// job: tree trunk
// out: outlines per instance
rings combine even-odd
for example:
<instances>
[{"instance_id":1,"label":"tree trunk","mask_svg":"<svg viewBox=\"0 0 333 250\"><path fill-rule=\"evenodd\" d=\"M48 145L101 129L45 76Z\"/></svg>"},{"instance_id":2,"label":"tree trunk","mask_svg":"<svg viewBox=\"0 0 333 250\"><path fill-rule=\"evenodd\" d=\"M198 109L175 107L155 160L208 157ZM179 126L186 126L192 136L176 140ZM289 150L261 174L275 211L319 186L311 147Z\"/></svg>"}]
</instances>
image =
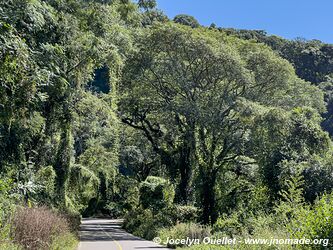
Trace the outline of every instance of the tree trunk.
<instances>
[{"instance_id":1,"label":"tree trunk","mask_svg":"<svg viewBox=\"0 0 333 250\"><path fill-rule=\"evenodd\" d=\"M202 175L201 173L202 182L202 190L201 194L202 206L202 220L204 224L213 224L217 221L218 217L218 213L216 207L216 197L215 186L217 174L217 171L208 171L204 174L202 169Z\"/></svg>"},{"instance_id":2,"label":"tree trunk","mask_svg":"<svg viewBox=\"0 0 333 250\"><path fill-rule=\"evenodd\" d=\"M55 196L56 202L61 207L65 207L66 187L66 182L67 180L70 167L72 150L71 149L71 134L70 127L69 125L64 127L61 136L59 147L58 147L56 160L54 165L54 169L56 174L55 188L56 192L56 198Z\"/></svg>"},{"instance_id":3,"label":"tree trunk","mask_svg":"<svg viewBox=\"0 0 333 250\"><path fill-rule=\"evenodd\" d=\"M176 197L176 202L183 204L188 204L191 198L191 191L192 171L195 165L195 143L194 128L193 124L190 129L185 133L183 141L183 145L181 148L179 153L178 168L180 175L180 181L178 187L178 191Z\"/></svg>"},{"instance_id":4,"label":"tree trunk","mask_svg":"<svg viewBox=\"0 0 333 250\"><path fill-rule=\"evenodd\" d=\"M179 158L178 167L180 175L180 182L179 182L176 196L176 200L179 204L180 203L186 204L188 202L189 190L189 186L190 172L191 170L189 164L189 150L185 148L181 150Z\"/></svg>"}]
</instances>

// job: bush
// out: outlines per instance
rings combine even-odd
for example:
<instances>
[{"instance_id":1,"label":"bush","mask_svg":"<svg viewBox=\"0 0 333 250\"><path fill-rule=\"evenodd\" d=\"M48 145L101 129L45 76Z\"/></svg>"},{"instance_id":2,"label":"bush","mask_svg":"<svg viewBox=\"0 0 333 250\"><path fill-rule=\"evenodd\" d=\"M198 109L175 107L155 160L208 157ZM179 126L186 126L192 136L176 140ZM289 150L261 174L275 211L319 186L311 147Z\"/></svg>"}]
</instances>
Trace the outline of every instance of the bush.
<instances>
[{"instance_id":1,"label":"bush","mask_svg":"<svg viewBox=\"0 0 333 250\"><path fill-rule=\"evenodd\" d=\"M280 192L282 198L275 208L273 213L258 212L249 214L244 217L242 211L237 211L228 216L220 217L214 227L214 236L221 238L225 236L241 239L249 238L256 239L325 239L321 245L313 245L309 246L303 245L283 245L283 247L278 245L267 246L263 245L250 245L241 244L237 245L237 249L327 249L331 249L333 245L328 245L328 239L333 239L333 194L329 195L325 195L320 199L315 202L314 206L305 203L302 194L302 177L299 175L290 177L285 183L287 189ZM230 246L220 246L222 247L200 245L188 248L192 250L201 249L235 249Z\"/></svg>"},{"instance_id":2,"label":"bush","mask_svg":"<svg viewBox=\"0 0 333 250\"><path fill-rule=\"evenodd\" d=\"M15 243L20 245L27 249L50 249L52 242L58 238L70 233L70 226L68 222L65 217L59 215L44 207L36 208L24 208L22 207L17 209L12 222L12 236Z\"/></svg>"},{"instance_id":3,"label":"bush","mask_svg":"<svg viewBox=\"0 0 333 250\"><path fill-rule=\"evenodd\" d=\"M81 221L82 217L80 213L76 211L66 211L63 213L63 217L66 218L67 221L69 225L69 227L71 231L76 233L79 229L81 224Z\"/></svg>"},{"instance_id":4,"label":"bush","mask_svg":"<svg viewBox=\"0 0 333 250\"><path fill-rule=\"evenodd\" d=\"M316 201L312 209L306 207L301 210L295 211L294 216L291 220L287 227L291 235L295 238L321 239L333 239L333 194L326 194ZM329 242L328 248L333 248L333 243ZM323 246L318 246L318 248L323 248Z\"/></svg>"},{"instance_id":5,"label":"bush","mask_svg":"<svg viewBox=\"0 0 333 250\"><path fill-rule=\"evenodd\" d=\"M12 190L15 188L12 180L6 177L0 177L0 249L19 249L17 245L16 247L10 240L10 236L11 224L12 217L15 212L15 205L18 201L12 194Z\"/></svg>"},{"instance_id":6,"label":"bush","mask_svg":"<svg viewBox=\"0 0 333 250\"><path fill-rule=\"evenodd\" d=\"M104 209L107 211L108 215L112 217L113 218L120 218L126 213L123 205L116 202L109 202L105 205Z\"/></svg>"},{"instance_id":7,"label":"bush","mask_svg":"<svg viewBox=\"0 0 333 250\"><path fill-rule=\"evenodd\" d=\"M199 209L193 206L185 206L175 205L173 209L172 207L172 211L174 211L174 216L176 221L180 223L183 223L196 222L199 216Z\"/></svg>"},{"instance_id":8,"label":"bush","mask_svg":"<svg viewBox=\"0 0 333 250\"><path fill-rule=\"evenodd\" d=\"M138 207L129 211L126 215L123 226L126 230L137 236L150 240L157 236L160 229L172 227L178 223L185 222L191 222L196 221L198 214L198 208L191 206L186 206L172 205L174 197L174 191L173 186L169 184L169 182L161 178L149 176L140 186L140 203Z\"/></svg>"},{"instance_id":9,"label":"bush","mask_svg":"<svg viewBox=\"0 0 333 250\"><path fill-rule=\"evenodd\" d=\"M229 215L224 214L220 217L214 225L213 228L214 232L218 232L226 235L230 237L233 237L242 233L243 227L243 226L239 220L239 213L236 212L232 214L228 216Z\"/></svg>"},{"instance_id":10,"label":"bush","mask_svg":"<svg viewBox=\"0 0 333 250\"><path fill-rule=\"evenodd\" d=\"M157 236L158 232L161 228L166 228L171 227L176 224L175 215L175 211L173 207L166 208L162 209L157 213L150 209L144 209L141 207L126 214L123 226L128 232L132 233L137 236L150 240Z\"/></svg>"},{"instance_id":11,"label":"bush","mask_svg":"<svg viewBox=\"0 0 333 250\"><path fill-rule=\"evenodd\" d=\"M198 224L191 223L185 224L187 223L180 223L182 224L178 224L173 227L166 229L164 229L160 230L158 235L160 239L161 238L162 242L166 242L168 238L175 239L187 239L185 238L194 239L198 239L201 241L206 237L210 236L211 234L211 229L208 227L203 226ZM166 246L174 248L178 246L185 246L183 245L171 245L169 244Z\"/></svg>"},{"instance_id":12,"label":"bush","mask_svg":"<svg viewBox=\"0 0 333 250\"><path fill-rule=\"evenodd\" d=\"M173 186L167 181L165 179L158 177L150 176L145 180L147 181L142 182L140 188L140 204L145 208L150 208L154 210L158 210L167 207L171 205L173 201L175 193Z\"/></svg>"},{"instance_id":13,"label":"bush","mask_svg":"<svg viewBox=\"0 0 333 250\"><path fill-rule=\"evenodd\" d=\"M154 238L157 234L157 226L155 222L153 214L151 210L139 208L128 213L124 219L123 228L129 232L132 233L137 236L140 237L150 240Z\"/></svg>"}]
</instances>

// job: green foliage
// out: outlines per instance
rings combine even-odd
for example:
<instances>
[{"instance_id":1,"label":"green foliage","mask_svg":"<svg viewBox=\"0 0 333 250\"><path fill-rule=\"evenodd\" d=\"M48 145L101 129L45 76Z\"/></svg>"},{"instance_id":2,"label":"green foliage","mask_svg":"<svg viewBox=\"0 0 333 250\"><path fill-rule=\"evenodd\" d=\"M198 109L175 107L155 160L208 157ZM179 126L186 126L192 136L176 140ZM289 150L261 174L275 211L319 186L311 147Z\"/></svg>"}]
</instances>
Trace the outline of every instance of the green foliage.
<instances>
[{"instance_id":1,"label":"green foliage","mask_svg":"<svg viewBox=\"0 0 333 250\"><path fill-rule=\"evenodd\" d=\"M161 11L156 9L152 9L154 10L148 10L143 13L142 21L141 21L143 26L145 26L145 27L153 24L157 22L165 23L169 21L168 17Z\"/></svg>"},{"instance_id":2,"label":"green foliage","mask_svg":"<svg viewBox=\"0 0 333 250\"><path fill-rule=\"evenodd\" d=\"M234 237L238 235L242 234L243 226L243 225L240 220L242 216L241 212L236 212L228 216L228 215L225 214L219 217L219 218L214 225L213 228L214 231L217 232L227 235L230 237Z\"/></svg>"},{"instance_id":3,"label":"green foliage","mask_svg":"<svg viewBox=\"0 0 333 250\"><path fill-rule=\"evenodd\" d=\"M166 180L159 177L149 176L140 186L140 203L145 209L150 208L154 210L159 210L169 206L172 204L174 197L174 190L172 185L167 181Z\"/></svg>"},{"instance_id":4,"label":"green foliage","mask_svg":"<svg viewBox=\"0 0 333 250\"><path fill-rule=\"evenodd\" d=\"M197 208L192 206L181 206L173 204L174 192L172 185L167 181L161 178L150 176L140 185L139 195L140 199L136 201L135 206L129 207L131 208L125 216L125 220L123 226L126 230L138 236L150 240L157 236L161 229L171 227L179 223L189 223L197 220L199 212ZM121 203L125 207L126 203Z\"/></svg>"},{"instance_id":5,"label":"green foliage","mask_svg":"<svg viewBox=\"0 0 333 250\"><path fill-rule=\"evenodd\" d=\"M67 202L74 209L83 210L91 196L97 194L92 191L101 180L94 179L102 171L108 182L114 177L117 160L117 119L114 113L115 107L115 85L119 76L124 56L131 49L129 33L125 29L116 2L114 5L81 1L20 1L1 2L1 45L3 49L0 56L2 81L0 104L0 167L11 166L13 172L20 172L15 179L24 193L25 199L30 198L37 202L57 205L65 208ZM108 84L112 92L102 97L95 95L84 87L93 79L95 69L108 65ZM94 154L102 161L92 167ZM67 188L72 188L76 192L67 193ZM79 189L78 185L87 186ZM89 180L85 177L90 174Z\"/></svg>"},{"instance_id":6,"label":"green foliage","mask_svg":"<svg viewBox=\"0 0 333 250\"><path fill-rule=\"evenodd\" d=\"M78 231L81 224L81 221L82 217L80 213L79 212L67 209L66 211L62 211L62 216L67 220L69 227L70 231L75 234L77 234Z\"/></svg>"},{"instance_id":7,"label":"green foliage","mask_svg":"<svg viewBox=\"0 0 333 250\"><path fill-rule=\"evenodd\" d=\"M196 28L200 27L200 25L198 21L192 16L183 14L179 14L181 15L176 15L173 20L176 24L177 23L187 26L190 26L192 28Z\"/></svg>"},{"instance_id":8,"label":"green foliage","mask_svg":"<svg viewBox=\"0 0 333 250\"><path fill-rule=\"evenodd\" d=\"M194 221L198 218L198 209L191 206L181 206L172 204L174 195L173 187L165 180L161 178L149 176L146 181L141 183L139 193L140 199L135 203L135 207L132 205L125 216L125 220L123 226L124 228L133 234L150 240L157 236L160 229L170 227L176 225L176 223L182 223ZM126 208L126 205L131 203L119 203L123 204L123 208Z\"/></svg>"},{"instance_id":9,"label":"green foliage","mask_svg":"<svg viewBox=\"0 0 333 250\"><path fill-rule=\"evenodd\" d=\"M313 207L309 209L310 208L300 209L296 210L294 217L287 226L288 230L293 237L296 238L321 239L333 239L333 231L332 222L333 218L332 201L332 194L326 194L319 198L318 198ZM324 249L324 246L318 246L317 249ZM332 247L332 243L329 243L328 248Z\"/></svg>"},{"instance_id":10,"label":"green foliage","mask_svg":"<svg viewBox=\"0 0 333 250\"><path fill-rule=\"evenodd\" d=\"M185 206L177 205L172 208L172 209L174 212L174 217L177 222L181 223L185 223L194 222L198 220L199 216L199 210L197 207L191 206Z\"/></svg>"},{"instance_id":11,"label":"green foliage","mask_svg":"<svg viewBox=\"0 0 333 250\"><path fill-rule=\"evenodd\" d=\"M12 180L7 177L5 177L0 179L0 243L4 242L9 244L8 247L10 246L10 240L9 242L11 231L11 222L12 218L15 213L16 209L15 203L19 202L18 201L17 195L13 194L15 187Z\"/></svg>"},{"instance_id":12,"label":"green foliage","mask_svg":"<svg viewBox=\"0 0 333 250\"><path fill-rule=\"evenodd\" d=\"M139 7L144 9L147 10L155 8L157 4L156 1L157 0L139 0L138 3Z\"/></svg>"},{"instance_id":13,"label":"green foliage","mask_svg":"<svg viewBox=\"0 0 333 250\"><path fill-rule=\"evenodd\" d=\"M67 201L70 205L69 204L70 209L76 210L81 212L87 207L90 200L95 197L98 192L98 188L100 183L98 178L92 171L81 165L74 165L70 170L70 174L69 178L68 187L72 192L68 195L68 199Z\"/></svg>"},{"instance_id":14,"label":"green foliage","mask_svg":"<svg viewBox=\"0 0 333 250\"><path fill-rule=\"evenodd\" d=\"M332 56L332 44L325 44L317 40L306 41L302 39L298 39L291 41L275 36L268 36L266 32L255 30L244 30L226 29L218 28L229 35L234 35L243 39L250 39L267 44L269 46L285 59L292 63L295 68L296 73L299 77L322 87L325 91L326 99L329 96L331 91L327 85L328 82L333 71ZM328 111L322 116L326 119L323 122L323 128L332 135L332 129L330 125L331 115L332 117L332 111L329 99L327 99L327 107Z\"/></svg>"},{"instance_id":15,"label":"green foliage","mask_svg":"<svg viewBox=\"0 0 333 250\"><path fill-rule=\"evenodd\" d=\"M73 234L69 233L66 233L62 235L54 238L52 241L50 248L50 250L72 250L77 248L78 242L77 238Z\"/></svg>"},{"instance_id":16,"label":"green foliage","mask_svg":"<svg viewBox=\"0 0 333 250\"><path fill-rule=\"evenodd\" d=\"M0 242L0 245L1 249L6 250L22 250L23 248L19 245L17 245L13 243L6 243Z\"/></svg>"},{"instance_id":17,"label":"green foliage","mask_svg":"<svg viewBox=\"0 0 333 250\"><path fill-rule=\"evenodd\" d=\"M122 167L121 169L122 173L135 179L140 182L146 180L148 176L156 174L156 175L160 175L160 158L158 154L152 148L151 144L147 143L147 139L138 131L132 128L128 127L123 127L123 129L120 133L120 148L119 157L120 163Z\"/></svg>"},{"instance_id":18,"label":"green foliage","mask_svg":"<svg viewBox=\"0 0 333 250\"><path fill-rule=\"evenodd\" d=\"M276 212L283 223L287 224L291 220L296 216L295 213L298 213L302 211L306 208L304 201L303 195L303 191L302 186L304 182L302 176L298 173L295 174L285 181L285 188L280 192L281 200L280 204L276 207Z\"/></svg>"},{"instance_id":19,"label":"green foliage","mask_svg":"<svg viewBox=\"0 0 333 250\"><path fill-rule=\"evenodd\" d=\"M261 42L266 44L276 51L284 58L293 64L296 70L297 75L301 78L316 84L325 81L326 76L332 73L332 63L329 58L332 58L332 45L323 43L317 40L312 40L308 41L303 39L298 39L291 41L274 35L268 36L266 32L261 30L241 30L220 28L218 29L230 35L234 35L243 39L252 39L258 42Z\"/></svg>"},{"instance_id":20,"label":"green foliage","mask_svg":"<svg viewBox=\"0 0 333 250\"><path fill-rule=\"evenodd\" d=\"M123 226L125 230L132 233L137 236L150 240L157 236L160 229L165 227L169 227L175 224L175 222L172 216L172 212L171 208L167 208L163 209L158 212L148 209L138 208L138 209L130 211L125 217Z\"/></svg>"},{"instance_id":21,"label":"green foliage","mask_svg":"<svg viewBox=\"0 0 333 250\"><path fill-rule=\"evenodd\" d=\"M39 169L36 174L36 183L42 187L41 194L37 195L40 197L41 196L45 203L45 200L52 199L54 196L55 177L56 175L54 170L52 166L48 166Z\"/></svg>"},{"instance_id":22,"label":"green foliage","mask_svg":"<svg viewBox=\"0 0 333 250\"><path fill-rule=\"evenodd\" d=\"M114 184L112 188L112 192L108 193L108 198L104 208L109 215L116 218L124 216L128 212L136 209L139 205L139 196L140 198L139 189L139 183L132 178L121 176L123 175L118 175L115 179Z\"/></svg>"},{"instance_id":23,"label":"green foliage","mask_svg":"<svg viewBox=\"0 0 333 250\"><path fill-rule=\"evenodd\" d=\"M182 14L170 21L164 13L156 8L156 0L141 0L136 3L128 0L103 1L83 0L9 0L0 2L0 197L0 248L20 248L11 243L11 236L18 236L21 228L23 248L33 245L45 236L45 244L51 249L70 249L75 247L76 241L70 231L76 232L82 216L105 215L125 218L124 228L139 236L149 239L159 235L164 239L168 237L203 237L210 230L196 223L211 224L214 236L287 238L288 234L298 237L322 237L333 238L331 224L332 211L331 192L333 188L332 173L332 142L325 129L332 135L332 46L318 41L288 40L268 35L262 30L253 31L202 27L194 17ZM42 228L43 224L17 223L13 214L22 219L48 215L44 210L40 215L36 209L17 210L17 203L33 207L44 204L62 211L69 222L63 235L36 235L32 243L29 227ZM46 219L52 218L58 221L57 216L51 213ZM241 244L238 249L247 249Z\"/></svg>"},{"instance_id":24,"label":"green foliage","mask_svg":"<svg viewBox=\"0 0 333 250\"><path fill-rule=\"evenodd\" d=\"M327 134L320 127L320 118L313 110L306 108L295 108L290 113L277 109L272 109L265 112L256 117L252 131L254 139L249 146L257 156L255 157L261 166L261 172L264 178L264 182L268 185L271 194L274 198L281 189L281 184L285 181L284 177L293 173L298 169L304 171L312 165L313 160L319 157L325 158L329 153L331 149L331 142Z\"/></svg>"},{"instance_id":25,"label":"green foliage","mask_svg":"<svg viewBox=\"0 0 333 250\"><path fill-rule=\"evenodd\" d=\"M277 180L280 172L278 165L284 159L294 159L298 155L297 161L305 161L314 156L327 154L331 145L328 136L321 130L319 113L324 110L323 94L319 89L297 78L292 67L287 61L280 58L266 46L222 35L214 30L194 29L172 24L155 24L138 38L139 48L126 65L120 90L122 95L119 105L123 116L122 121L143 134L151 145L152 149L161 158L161 165L165 165L171 179L179 179L176 189L176 201L186 203L195 197L203 210L202 219L205 223L214 223L221 210L217 204L218 195L225 201L229 197L217 185L219 178L226 180L234 186L230 196L233 200L238 194L246 196L246 186L253 190L262 179L272 193L272 199L276 199L276 194L281 189ZM250 180L238 164L253 167L254 176ZM221 202L225 210L234 208L239 203L231 200L227 202ZM198 188L191 193L190 186L194 179ZM248 199L252 199L239 196L239 200ZM231 178L238 180L235 185ZM256 165L260 170L255 170Z\"/></svg>"},{"instance_id":26,"label":"green foliage","mask_svg":"<svg viewBox=\"0 0 333 250\"><path fill-rule=\"evenodd\" d=\"M180 247L176 249L192 250L216 250L214 249L218 250L223 249L221 250L227 249L229 249L223 246L209 245L194 245L196 246L186 247Z\"/></svg>"},{"instance_id":27,"label":"green foliage","mask_svg":"<svg viewBox=\"0 0 333 250\"><path fill-rule=\"evenodd\" d=\"M313 203L316 198L320 196L326 192L331 192L332 188L333 182L332 178L330 176L332 171L332 167L330 157L325 158L323 159L315 159L309 162L309 165L303 170L302 174L304 177L304 197L306 201Z\"/></svg>"}]
</instances>

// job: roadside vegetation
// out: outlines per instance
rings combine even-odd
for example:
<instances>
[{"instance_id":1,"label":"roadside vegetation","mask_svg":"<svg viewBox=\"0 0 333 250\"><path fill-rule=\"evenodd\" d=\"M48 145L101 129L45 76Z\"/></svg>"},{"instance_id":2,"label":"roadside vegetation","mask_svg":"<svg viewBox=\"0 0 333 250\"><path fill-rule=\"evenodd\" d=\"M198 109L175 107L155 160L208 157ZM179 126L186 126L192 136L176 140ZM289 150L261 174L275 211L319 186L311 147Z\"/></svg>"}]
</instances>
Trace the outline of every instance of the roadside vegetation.
<instances>
[{"instance_id":1,"label":"roadside vegetation","mask_svg":"<svg viewBox=\"0 0 333 250\"><path fill-rule=\"evenodd\" d=\"M164 243L169 238L190 238L202 240L206 237L247 239L266 238L329 239L328 245L309 245L283 246L304 249L320 249L333 248L333 188L332 141L333 46L319 41L290 40L268 35L263 31L226 29L215 25L204 27L193 17L181 14L171 20L159 10L154 0L140 0L136 3L128 0L101 1L95 0L9 0L0 2L0 249L75 249L77 245L77 232L82 216L105 216L124 219L124 229L149 241L157 237ZM279 249L281 246L250 246L240 243L236 249ZM224 249L218 246L200 244L189 249ZM167 244L173 248L187 248L186 244ZM233 246L222 246L229 250Z\"/></svg>"}]
</instances>

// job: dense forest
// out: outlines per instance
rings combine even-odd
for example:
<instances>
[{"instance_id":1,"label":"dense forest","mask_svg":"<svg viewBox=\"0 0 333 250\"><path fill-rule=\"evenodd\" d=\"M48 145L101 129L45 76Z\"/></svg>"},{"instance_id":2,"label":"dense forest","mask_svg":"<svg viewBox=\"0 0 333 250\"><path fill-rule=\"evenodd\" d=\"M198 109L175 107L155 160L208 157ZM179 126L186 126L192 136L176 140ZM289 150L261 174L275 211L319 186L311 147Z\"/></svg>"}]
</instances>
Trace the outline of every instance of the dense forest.
<instances>
[{"instance_id":1,"label":"dense forest","mask_svg":"<svg viewBox=\"0 0 333 250\"><path fill-rule=\"evenodd\" d=\"M333 239L333 46L316 40L287 40L259 30L241 30L219 27L214 24L205 28L192 16L181 14L171 20L158 8L155 0L72 0L1 0L0 5L0 249L76 249L76 231L81 217L104 216L124 219L124 228L135 235L150 240L154 238L201 238L207 236L240 238ZM325 244L285 245L283 249L333 249L333 242ZM281 246L248 246L241 244L236 249L282 249ZM231 249L230 246L213 246L197 245L189 249ZM49 228L44 225L43 233L37 230L43 220L49 221ZM180 243L168 247L187 247Z\"/></svg>"}]
</instances>

